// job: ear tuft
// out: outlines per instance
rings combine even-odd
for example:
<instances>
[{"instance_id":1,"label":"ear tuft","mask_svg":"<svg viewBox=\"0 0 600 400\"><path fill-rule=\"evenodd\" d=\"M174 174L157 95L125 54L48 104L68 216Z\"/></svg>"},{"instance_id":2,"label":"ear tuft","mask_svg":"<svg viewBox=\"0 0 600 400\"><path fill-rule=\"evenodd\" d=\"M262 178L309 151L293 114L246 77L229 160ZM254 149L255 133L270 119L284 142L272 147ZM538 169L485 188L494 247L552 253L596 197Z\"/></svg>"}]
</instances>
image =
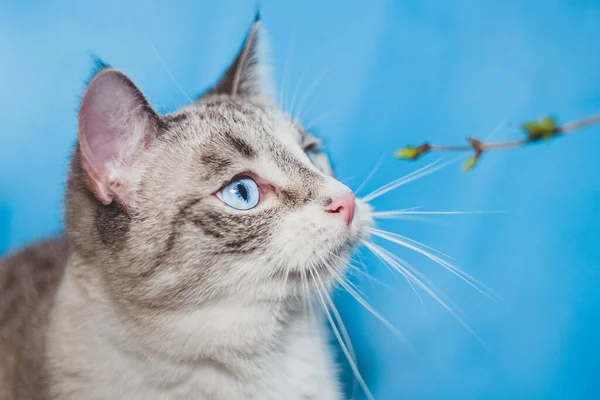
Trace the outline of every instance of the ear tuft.
<instances>
[{"instance_id":1,"label":"ear tuft","mask_svg":"<svg viewBox=\"0 0 600 400\"><path fill-rule=\"evenodd\" d=\"M125 206L131 205L131 192L132 183L128 171L144 150L161 131L161 118L154 112L141 92L124 74L102 64L103 68L92 78L84 94L79 111L78 132L78 141L82 167L86 174L89 188L102 203L109 204L114 200Z\"/></svg>"},{"instance_id":2,"label":"ear tuft","mask_svg":"<svg viewBox=\"0 0 600 400\"><path fill-rule=\"evenodd\" d=\"M111 65L107 63L98 56L92 53L89 55L93 62L95 67L94 72L97 73L104 69L108 69L113 67Z\"/></svg>"},{"instance_id":3,"label":"ear tuft","mask_svg":"<svg viewBox=\"0 0 600 400\"><path fill-rule=\"evenodd\" d=\"M88 55L93 63L93 67L91 72L88 78L85 82L87 86L98 73L105 69L110 69L113 67L112 66L100 58L100 57L93 53L88 53Z\"/></svg>"},{"instance_id":4,"label":"ear tuft","mask_svg":"<svg viewBox=\"0 0 600 400\"><path fill-rule=\"evenodd\" d=\"M254 22L257 22L261 21L262 17L261 16L261 11L260 6L257 6L257 9L255 15Z\"/></svg>"},{"instance_id":5,"label":"ear tuft","mask_svg":"<svg viewBox=\"0 0 600 400\"><path fill-rule=\"evenodd\" d=\"M200 99L208 95L215 94L225 94L233 96L258 97L267 98L271 97L270 80L267 73L268 67L264 64L265 52L266 52L265 45L264 31L262 28L260 10L257 10L254 21L240 49L233 62L228 68L224 74L213 88L206 92Z\"/></svg>"}]
</instances>

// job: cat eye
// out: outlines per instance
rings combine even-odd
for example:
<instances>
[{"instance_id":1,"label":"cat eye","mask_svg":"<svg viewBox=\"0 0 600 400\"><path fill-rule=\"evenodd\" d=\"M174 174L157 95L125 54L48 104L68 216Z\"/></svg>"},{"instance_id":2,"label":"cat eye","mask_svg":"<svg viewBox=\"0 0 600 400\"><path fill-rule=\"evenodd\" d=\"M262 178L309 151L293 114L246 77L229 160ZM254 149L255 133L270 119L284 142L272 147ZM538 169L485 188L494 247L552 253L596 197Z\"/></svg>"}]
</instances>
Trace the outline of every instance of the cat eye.
<instances>
[{"instance_id":1,"label":"cat eye","mask_svg":"<svg viewBox=\"0 0 600 400\"><path fill-rule=\"evenodd\" d=\"M243 177L236 178L221 189L216 194L217 197L226 204L231 207L238 210L248 210L254 208L259 203L260 197L260 191L256 182L250 177L243 176Z\"/></svg>"}]
</instances>

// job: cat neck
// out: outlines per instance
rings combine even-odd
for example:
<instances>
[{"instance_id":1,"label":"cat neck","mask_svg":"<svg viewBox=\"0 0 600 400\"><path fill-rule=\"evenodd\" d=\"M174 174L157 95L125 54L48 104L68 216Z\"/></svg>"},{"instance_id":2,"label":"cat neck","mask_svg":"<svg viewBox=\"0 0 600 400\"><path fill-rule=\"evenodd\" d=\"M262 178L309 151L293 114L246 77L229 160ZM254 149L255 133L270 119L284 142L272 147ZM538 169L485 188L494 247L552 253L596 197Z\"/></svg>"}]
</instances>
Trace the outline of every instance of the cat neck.
<instances>
[{"instance_id":1,"label":"cat neck","mask_svg":"<svg viewBox=\"0 0 600 400\"><path fill-rule=\"evenodd\" d=\"M215 303L190 311L172 311L158 314L149 319L138 319L133 323L124 319L99 286L78 275L81 270L72 257L67 267L62 285L59 289L48 335L48 368L54 382L61 382L54 392L80 390L93 392L95 387L104 394L110 385L116 397L123 398L151 398L155 392L129 393L127 388L142 387L151 391L150 382L157 388L173 387L186 393L195 393L215 385L215 389L243 387L249 382L255 382L258 388L271 382L294 379L299 363L308 380L320 375L324 385L333 388L335 379L321 316L273 306L236 304L232 302ZM231 397L222 398L239 398L232 392Z\"/></svg>"},{"instance_id":2,"label":"cat neck","mask_svg":"<svg viewBox=\"0 0 600 400\"><path fill-rule=\"evenodd\" d=\"M73 253L68 261L62 285L58 290L54 316L51 326L57 340L102 342L104 346L110 346L119 351L143 354L146 358L150 353L156 357L188 363L200 362L207 359L216 360L226 366L236 367L240 359L248 360L261 355L282 351L290 335L315 335L321 333L323 322L322 315L315 310L309 312L296 302L268 302L244 303L230 299L209 302L196 307L176 310L130 310L126 312L113 302L101 282L102 278L88 272L94 269L82 264L82 260Z\"/></svg>"}]
</instances>

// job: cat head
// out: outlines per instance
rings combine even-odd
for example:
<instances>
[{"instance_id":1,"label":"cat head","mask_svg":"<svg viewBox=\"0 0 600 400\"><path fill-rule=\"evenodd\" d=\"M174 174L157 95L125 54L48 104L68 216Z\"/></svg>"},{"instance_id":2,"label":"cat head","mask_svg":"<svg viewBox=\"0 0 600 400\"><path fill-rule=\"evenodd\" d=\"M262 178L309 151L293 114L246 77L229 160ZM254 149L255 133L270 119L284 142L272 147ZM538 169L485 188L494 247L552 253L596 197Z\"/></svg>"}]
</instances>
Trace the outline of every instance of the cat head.
<instances>
[{"instance_id":1,"label":"cat head","mask_svg":"<svg viewBox=\"0 0 600 400\"><path fill-rule=\"evenodd\" d=\"M161 115L154 111L139 89L123 73L103 65L91 79L83 96L79 112L78 142L74 153L67 192L66 219L71 249L88 265L99 271L112 297L125 307L140 306L150 309L177 308L221 298L243 302L292 300L306 296L317 287L325 290L342 275L350 253L363 237L369 222L365 205L355 198L351 190L333 177L327 156L320 151L318 142L286 113L276 107L264 87L259 59L260 23L257 19L252 26L238 55L220 80L194 102L171 114Z\"/></svg>"}]
</instances>

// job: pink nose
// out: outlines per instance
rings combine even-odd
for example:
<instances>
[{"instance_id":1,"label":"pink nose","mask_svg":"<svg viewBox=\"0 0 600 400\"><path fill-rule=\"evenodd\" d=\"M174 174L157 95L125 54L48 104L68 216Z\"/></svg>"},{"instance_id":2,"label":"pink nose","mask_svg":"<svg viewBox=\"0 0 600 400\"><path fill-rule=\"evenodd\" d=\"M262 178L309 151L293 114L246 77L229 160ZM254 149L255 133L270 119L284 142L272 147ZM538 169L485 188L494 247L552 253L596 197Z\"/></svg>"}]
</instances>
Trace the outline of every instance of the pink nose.
<instances>
[{"instance_id":1,"label":"pink nose","mask_svg":"<svg viewBox=\"0 0 600 400\"><path fill-rule=\"evenodd\" d=\"M347 225L350 225L352 221L354 216L355 202L355 195L351 192L332 199L331 203L326 206L325 211L329 213L335 214L339 214L343 219Z\"/></svg>"}]
</instances>

